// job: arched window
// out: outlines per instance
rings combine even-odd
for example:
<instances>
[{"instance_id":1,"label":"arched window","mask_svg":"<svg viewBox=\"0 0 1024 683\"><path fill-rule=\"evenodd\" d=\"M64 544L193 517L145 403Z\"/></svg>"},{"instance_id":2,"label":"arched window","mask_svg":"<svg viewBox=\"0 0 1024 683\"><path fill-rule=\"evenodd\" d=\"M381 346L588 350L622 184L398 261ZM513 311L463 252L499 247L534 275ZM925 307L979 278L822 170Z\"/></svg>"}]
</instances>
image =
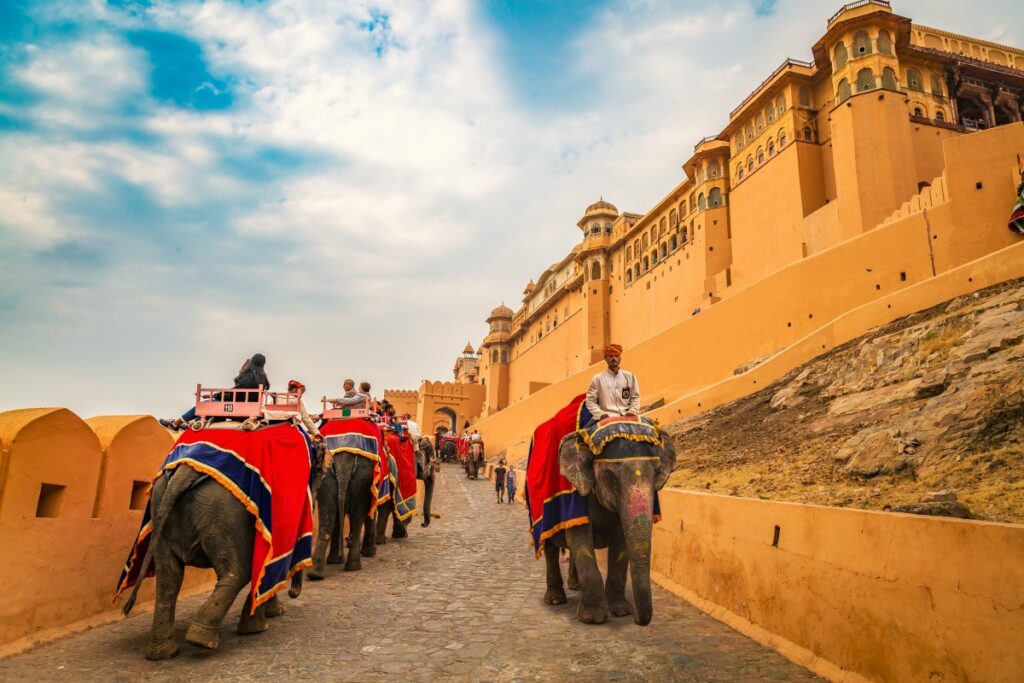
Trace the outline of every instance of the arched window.
<instances>
[{"instance_id":1,"label":"arched window","mask_svg":"<svg viewBox=\"0 0 1024 683\"><path fill-rule=\"evenodd\" d=\"M631 283L633 279L632 270L628 269L626 273L626 280L625 280L627 284Z\"/></svg>"},{"instance_id":2,"label":"arched window","mask_svg":"<svg viewBox=\"0 0 1024 683\"><path fill-rule=\"evenodd\" d=\"M775 103L775 107L777 111L780 115L784 113L786 109L786 100L784 94L780 94L777 98Z\"/></svg>"},{"instance_id":3,"label":"arched window","mask_svg":"<svg viewBox=\"0 0 1024 683\"><path fill-rule=\"evenodd\" d=\"M501 363L506 364L508 363L508 351L504 349L501 352Z\"/></svg>"},{"instance_id":4,"label":"arched window","mask_svg":"<svg viewBox=\"0 0 1024 683\"><path fill-rule=\"evenodd\" d=\"M659 228L659 236L664 235L667 231L667 219L663 216L660 221Z\"/></svg>"},{"instance_id":5,"label":"arched window","mask_svg":"<svg viewBox=\"0 0 1024 683\"><path fill-rule=\"evenodd\" d=\"M649 270L650 266L650 260L648 256L644 256L643 261L643 272L647 272Z\"/></svg>"},{"instance_id":6,"label":"arched window","mask_svg":"<svg viewBox=\"0 0 1024 683\"><path fill-rule=\"evenodd\" d=\"M866 68L859 71L857 77L857 91L860 92L872 90L876 87L876 81L873 72L870 68Z\"/></svg>"},{"instance_id":7,"label":"arched window","mask_svg":"<svg viewBox=\"0 0 1024 683\"><path fill-rule=\"evenodd\" d=\"M943 96L943 90L940 76L933 73L930 78L931 84L931 93L936 96L941 97Z\"/></svg>"},{"instance_id":8,"label":"arched window","mask_svg":"<svg viewBox=\"0 0 1024 683\"><path fill-rule=\"evenodd\" d=\"M776 149L774 140L769 140L768 145L768 153L769 157L774 156L776 152Z\"/></svg>"},{"instance_id":9,"label":"arched window","mask_svg":"<svg viewBox=\"0 0 1024 683\"><path fill-rule=\"evenodd\" d=\"M775 110L772 105L768 105L766 109L766 118L769 123L773 122L775 118Z\"/></svg>"},{"instance_id":10,"label":"arched window","mask_svg":"<svg viewBox=\"0 0 1024 683\"><path fill-rule=\"evenodd\" d=\"M758 148L757 153L757 161L758 165L764 164L765 159L764 152L763 148Z\"/></svg>"},{"instance_id":11,"label":"arched window","mask_svg":"<svg viewBox=\"0 0 1024 683\"><path fill-rule=\"evenodd\" d=\"M853 53L855 58L869 54L872 52L871 40L867 32L862 30L855 33L853 39Z\"/></svg>"},{"instance_id":12,"label":"arched window","mask_svg":"<svg viewBox=\"0 0 1024 683\"><path fill-rule=\"evenodd\" d=\"M737 176L739 180L743 179L745 175L743 166L741 165L737 167Z\"/></svg>"},{"instance_id":13,"label":"arched window","mask_svg":"<svg viewBox=\"0 0 1024 683\"><path fill-rule=\"evenodd\" d=\"M756 123L756 129L757 133L762 132L765 126L765 122L763 113L758 115Z\"/></svg>"},{"instance_id":14,"label":"arched window","mask_svg":"<svg viewBox=\"0 0 1024 683\"><path fill-rule=\"evenodd\" d=\"M892 51L892 43L890 34L886 30L881 30L876 41L877 49L879 53L889 55L893 54Z\"/></svg>"},{"instance_id":15,"label":"arched window","mask_svg":"<svg viewBox=\"0 0 1024 683\"><path fill-rule=\"evenodd\" d=\"M704 210L706 207L706 199L704 194L700 192L698 199L698 210Z\"/></svg>"},{"instance_id":16,"label":"arched window","mask_svg":"<svg viewBox=\"0 0 1024 683\"><path fill-rule=\"evenodd\" d=\"M691 194L689 198L690 206L690 210L691 212L695 210L696 208L696 199L695 195Z\"/></svg>"},{"instance_id":17,"label":"arched window","mask_svg":"<svg viewBox=\"0 0 1024 683\"><path fill-rule=\"evenodd\" d=\"M663 259L667 256L668 250L667 244L666 242L662 242L660 246L660 255L661 259Z\"/></svg>"},{"instance_id":18,"label":"arched window","mask_svg":"<svg viewBox=\"0 0 1024 683\"><path fill-rule=\"evenodd\" d=\"M804 139L807 141L813 141L813 132L810 126L805 126L803 130Z\"/></svg>"},{"instance_id":19,"label":"arched window","mask_svg":"<svg viewBox=\"0 0 1024 683\"><path fill-rule=\"evenodd\" d=\"M801 106L809 107L811 105L810 90L805 86L800 86L799 91L799 102Z\"/></svg>"},{"instance_id":20,"label":"arched window","mask_svg":"<svg viewBox=\"0 0 1024 683\"><path fill-rule=\"evenodd\" d=\"M669 247L671 251L675 251L678 247L677 235L673 234L670 238L669 243Z\"/></svg>"},{"instance_id":21,"label":"arched window","mask_svg":"<svg viewBox=\"0 0 1024 683\"><path fill-rule=\"evenodd\" d=\"M844 102L852 95L851 87L847 79L843 78L839 83L837 89L837 104Z\"/></svg>"},{"instance_id":22,"label":"arched window","mask_svg":"<svg viewBox=\"0 0 1024 683\"><path fill-rule=\"evenodd\" d=\"M721 172L721 166L720 161L717 157L709 161L708 168L709 176L713 178L718 177Z\"/></svg>"},{"instance_id":23,"label":"arched window","mask_svg":"<svg viewBox=\"0 0 1024 683\"><path fill-rule=\"evenodd\" d=\"M641 243L639 239L635 239L633 245L633 251L636 255L638 258L640 253L641 247Z\"/></svg>"},{"instance_id":24,"label":"arched window","mask_svg":"<svg viewBox=\"0 0 1024 683\"><path fill-rule=\"evenodd\" d=\"M645 249L649 246L649 237L647 233L642 234L642 248Z\"/></svg>"},{"instance_id":25,"label":"arched window","mask_svg":"<svg viewBox=\"0 0 1024 683\"><path fill-rule=\"evenodd\" d=\"M935 115L935 120L938 121L945 121L945 115L943 110L941 109L937 109Z\"/></svg>"},{"instance_id":26,"label":"arched window","mask_svg":"<svg viewBox=\"0 0 1024 683\"><path fill-rule=\"evenodd\" d=\"M689 241L689 231L685 226L683 229L682 237L682 241L684 244Z\"/></svg>"},{"instance_id":27,"label":"arched window","mask_svg":"<svg viewBox=\"0 0 1024 683\"><path fill-rule=\"evenodd\" d=\"M833 67L837 70L842 68L846 65L848 58L847 48L841 40L836 46L834 50Z\"/></svg>"},{"instance_id":28,"label":"arched window","mask_svg":"<svg viewBox=\"0 0 1024 683\"><path fill-rule=\"evenodd\" d=\"M673 228L678 228L678 215L675 209L671 209L669 216L669 222Z\"/></svg>"},{"instance_id":29,"label":"arched window","mask_svg":"<svg viewBox=\"0 0 1024 683\"><path fill-rule=\"evenodd\" d=\"M723 202L721 189L717 187L713 187L709 192L709 207L713 208L722 206Z\"/></svg>"},{"instance_id":30,"label":"arched window","mask_svg":"<svg viewBox=\"0 0 1024 683\"><path fill-rule=\"evenodd\" d=\"M780 148L786 146L787 142L787 136L785 130L779 132L779 144Z\"/></svg>"},{"instance_id":31,"label":"arched window","mask_svg":"<svg viewBox=\"0 0 1024 683\"><path fill-rule=\"evenodd\" d=\"M685 199L684 201L680 202L679 207L679 214L680 218L684 217L687 213L687 207Z\"/></svg>"},{"instance_id":32,"label":"arched window","mask_svg":"<svg viewBox=\"0 0 1024 683\"><path fill-rule=\"evenodd\" d=\"M491 362L492 364L496 364L498 360L498 353L496 349L495 349L491 351Z\"/></svg>"},{"instance_id":33,"label":"arched window","mask_svg":"<svg viewBox=\"0 0 1024 683\"><path fill-rule=\"evenodd\" d=\"M748 174L753 173L754 169L754 162L752 157L748 155L747 160L747 170Z\"/></svg>"},{"instance_id":34,"label":"arched window","mask_svg":"<svg viewBox=\"0 0 1024 683\"><path fill-rule=\"evenodd\" d=\"M632 259L632 247L631 245L627 245L625 251L625 258L627 261Z\"/></svg>"},{"instance_id":35,"label":"arched window","mask_svg":"<svg viewBox=\"0 0 1024 683\"><path fill-rule=\"evenodd\" d=\"M752 141L754 137L754 127L753 122L749 122L746 128L746 143Z\"/></svg>"},{"instance_id":36,"label":"arched window","mask_svg":"<svg viewBox=\"0 0 1024 683\"><path fill-rule=\"evenodd\" d=\"M924 118L924 115L923 111L921 107L918 106L914 108L913 113L914 117L919 118Z\"/></svg>"},{"instance_id":37,"label":"arched window","mask_svg":"<svg viewBox=\"0 0 1024 683\"><path fill-rule=\"evenodd\" d=\"M651 227L650 232L650 237L651 243L656 242L658 237L658 225L656 224Z\"/></svg>"},{"instance_id":38,"label":"arched window","mask_svg":"<svg viewBox=\"0 0 1024 683\"><path fill-rule=\"evenodd\" d=\"M600 280L602 275L602 270L599 261L593 261L591 268L591 280Z\"/></svg>"},{"instance_id":39,"label":"arched window","mask_svg":"<svg viewBox=\"0 0 1024 683\"><path fill-rule=\"evenodd\" d=\"M920 71L911 67L907 72L907 86L910 90L919 91L923 91L923 83Z\"/></svg>"},{"instance_id":40,"label":"arched window","mask_svg":"<svg viewBox=\"0 0 1024 683\"><path fill-rule=\"evenodd\" d=\"M882 88L890 90L899 90L899 86L895 72L891 67L884 67L881 80L882 84Z\"/></svg>"}]
</instances>

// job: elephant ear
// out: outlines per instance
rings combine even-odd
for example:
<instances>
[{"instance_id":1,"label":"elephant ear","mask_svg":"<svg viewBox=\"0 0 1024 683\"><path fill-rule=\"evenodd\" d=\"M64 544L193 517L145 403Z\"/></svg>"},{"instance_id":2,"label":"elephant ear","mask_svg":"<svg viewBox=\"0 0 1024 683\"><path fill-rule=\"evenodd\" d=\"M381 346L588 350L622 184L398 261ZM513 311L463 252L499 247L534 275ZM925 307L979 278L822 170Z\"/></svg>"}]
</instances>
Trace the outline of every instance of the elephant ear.
<instances>
[{"instance_id":1,"label":"elephant ear","mask_svg":"<svg viewBox=\"0 0 1024 683\"><path fill-rule=\"evenodd\" d=\"M658 449L659 455L659 461L654 482L655 490L661 490L666 484L675 467L676 461L676 453L672 439L668 434L662 433L663 446Z\"/></svg>"},{"instance_id":2,"label":"elephant ear","mask_svg":"<svg viewBox=\"0 0 1024 683\"><path fill-rule=\"evenodd\" d=\"M559 449L559 468L561 473L575 488L580 494L586 496L594 489L595 479L592 454L589 448L578 439L575 433L562 438Z\"/></svg>"}]
</instances>

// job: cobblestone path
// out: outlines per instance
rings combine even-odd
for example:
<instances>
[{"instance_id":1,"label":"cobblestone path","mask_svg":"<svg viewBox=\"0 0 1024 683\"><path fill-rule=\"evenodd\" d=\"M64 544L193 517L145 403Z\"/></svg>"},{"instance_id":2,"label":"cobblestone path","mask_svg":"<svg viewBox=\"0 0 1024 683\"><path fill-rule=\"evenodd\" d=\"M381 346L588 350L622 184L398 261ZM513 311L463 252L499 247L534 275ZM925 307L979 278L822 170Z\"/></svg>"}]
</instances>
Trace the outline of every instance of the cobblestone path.
<instances>
[{"instance_id":1,"label":"cobblestone path","mask_svg":"<svg viewBox=\"0 0 1024 683\"><path fill-rule=\"evenodd\" d=\"M543 604L544 564L529 552L526 513L521 505L497 505L490 482L466 480L460 468L445 466L435 492L435 510L442 515L424 530L416 517L409 538L380 547L376 558L363 559L363 571L347 573L331 565L325 582L307 582L299 600L284 600L288 613L272 621L267 633L239 637L234 631L241 597L224 623L220 651L208 653L183 643L184 631L201 598L193 598L178 605L178 639L182 653L167 662L147 662L143 656L152 614L142 614L41 646L0 662L0 680L113 680L136 681L254 680L433 681L439 680L550 681L570 679L586 681L818 681L812 674L707 616L656 586L654 620L648 628L637 627L629 616L598 626L583 625L574 619L579 595L571 592L568 604L552 608Z\"/></svg>"}]
</instances>

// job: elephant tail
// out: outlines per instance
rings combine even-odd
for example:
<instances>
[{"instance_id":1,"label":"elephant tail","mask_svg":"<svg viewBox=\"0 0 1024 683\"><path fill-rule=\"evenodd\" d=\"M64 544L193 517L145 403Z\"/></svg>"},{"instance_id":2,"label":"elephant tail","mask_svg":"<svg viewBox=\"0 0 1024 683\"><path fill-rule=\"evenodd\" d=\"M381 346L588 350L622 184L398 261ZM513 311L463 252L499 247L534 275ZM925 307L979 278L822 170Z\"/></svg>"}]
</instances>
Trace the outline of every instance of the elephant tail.
<instances>
[{"instance_id":1,"label":"elephant tail","mask_svg":"<svg viewBox=\"0 0 1024 683\"><path fill-rule=\"evenodd\" d=\"M164 525L179 497L191 487L202 474L190 467L182 467L175 470L176 476L169 477L167 486L163 494L160 498L158 508L152 511L153 523L153 530L145 556L140 567L138 577L126 602L122 609L122 613L126 616L130 613L136 601L138 592L143 582L151 562ZM154 504L151 499L150 505ZM168 476L166 472L163 476Z\"/></svg>"}]
</instances>

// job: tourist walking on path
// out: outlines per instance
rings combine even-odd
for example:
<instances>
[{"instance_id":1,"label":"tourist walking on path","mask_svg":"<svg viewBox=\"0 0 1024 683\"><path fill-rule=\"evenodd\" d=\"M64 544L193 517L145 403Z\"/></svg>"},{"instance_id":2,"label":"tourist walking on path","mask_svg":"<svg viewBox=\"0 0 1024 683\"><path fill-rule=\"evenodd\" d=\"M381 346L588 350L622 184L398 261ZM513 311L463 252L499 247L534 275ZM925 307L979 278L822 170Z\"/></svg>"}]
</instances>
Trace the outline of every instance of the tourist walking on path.
<instances>
[{"instance_id":1,"label":"tourist walking on path","mask_svg":"<svg viewBox=\"0 0 1024 683\"><path fill-rule=\"evenodd\" d=\"M514 467L509 467L506 476L506 483L507 499L509 504L514 503L516 492L516 473Z\"/></svg>"},{"instance_id":2,"label":"tourist walking on path","mask_svg":"<svg viewBox=\"0 0 1024 683\"><path fill-rule=\"evenodd\" d=\"M497 496L497 502L502 504L504 496L507 470L504 465L504 461L500 461L499 464L494 473L495 477L495 488Z\"/></svg>"}]
</instances>

